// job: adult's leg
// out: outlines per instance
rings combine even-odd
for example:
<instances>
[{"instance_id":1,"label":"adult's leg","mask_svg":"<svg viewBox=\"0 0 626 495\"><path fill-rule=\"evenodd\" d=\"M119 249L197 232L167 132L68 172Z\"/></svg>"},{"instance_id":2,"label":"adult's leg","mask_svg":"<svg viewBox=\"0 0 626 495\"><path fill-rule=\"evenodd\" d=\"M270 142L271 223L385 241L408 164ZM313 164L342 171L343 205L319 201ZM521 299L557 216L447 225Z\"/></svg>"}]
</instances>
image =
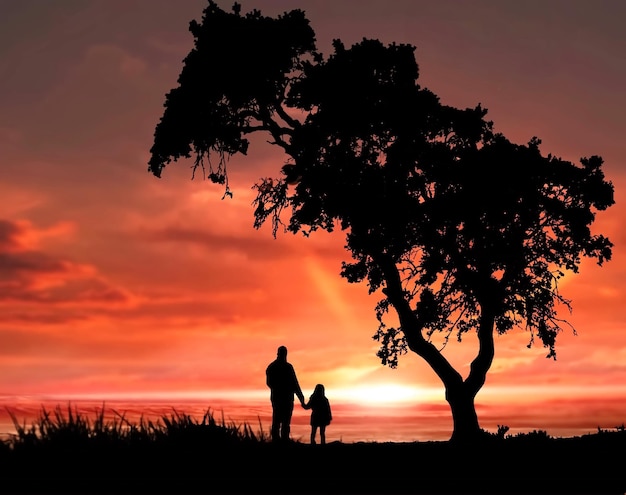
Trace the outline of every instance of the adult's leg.
<instances>
[{"instance_id":1,"label":"adult's leg","mask_svg":"<svg viewBox=\"0 0 626 495\"><path fill-rule=\"evenodd\" d=\"M280 440L281 415L281 411L280 404L272 401L272 414L271 437L272 442L276 442Z\"/></svg>"},{"instance_id":2,"label":"adult's leg","mask_svg":"<svg viewBox=\"0 0 626 495\"><path fill-rule=\"evenodd\" d=\"M290 423L294 407L293 400L284 400L274 399L272 402L273 407L272 426L272 441L285 441L289 440L290 428Z\"/></svg>"},{"instance_id":3,"label":"adult's leg","mask_svg":"<svg viewBox=\"0 0 626 495\"><path fill-rule=\"evenodd\" d=\"M326 426L324 425L320 425L320 441L323 446L326 442L325 434L325 430Z\"/></svg>"},{"instance_id":4,"label":"adult's leg","mask_svg":"<svg viewBox=\"0 0 626 495\"><path fill-rule=\"evenodd\" d=\"M293 401L286 401L282 406L281 429L281 440L288 441L290 437L290 424L292 417L294 405Z\"/></svg>"}]
</instances>

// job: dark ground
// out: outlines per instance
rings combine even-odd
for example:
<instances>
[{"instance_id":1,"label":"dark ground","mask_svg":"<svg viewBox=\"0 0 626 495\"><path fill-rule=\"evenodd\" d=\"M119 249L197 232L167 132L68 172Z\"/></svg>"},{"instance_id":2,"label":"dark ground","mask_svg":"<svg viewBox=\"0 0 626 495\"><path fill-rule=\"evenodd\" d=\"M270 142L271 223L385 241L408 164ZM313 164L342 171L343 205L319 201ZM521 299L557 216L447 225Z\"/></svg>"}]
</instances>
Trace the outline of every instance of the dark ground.
<instances>
[{"instance_id":1,"label":"dark ground","mask_svg":"<svg viewBox=\"0 0 626 495\"><path fill-rule=\"evenodd\" d=\"M622 494L626 492L626 434L622 431L567 439L537 438L520 438L494 439L473 447L455 446L447 442L329 444L324 446L295 443L286 445L260 443L223 445L218 448L185 442L173 442L156 445L136 445L123 449L100 445L68 445L13 452L0 458L1 493L12 494L185 494L310 494L398 495L421 494Z\"/></svg>"}]
</instances>

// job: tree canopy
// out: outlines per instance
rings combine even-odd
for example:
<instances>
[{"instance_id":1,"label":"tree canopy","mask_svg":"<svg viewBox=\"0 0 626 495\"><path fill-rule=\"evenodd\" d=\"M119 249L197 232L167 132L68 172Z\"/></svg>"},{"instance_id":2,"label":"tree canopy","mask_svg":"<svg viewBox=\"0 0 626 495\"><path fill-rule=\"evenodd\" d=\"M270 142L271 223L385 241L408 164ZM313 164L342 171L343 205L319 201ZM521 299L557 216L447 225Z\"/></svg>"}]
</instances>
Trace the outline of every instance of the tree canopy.
<instances>
[{"instance_id":1,"label":"tree canopy","mask_svg":"<svg viewBox=\"0 0 626 495\"><path fill-rule=\"evenodd\" d=\"M148 170L159 178L168 163L187 157L230 194L226 166L229 155L248 153L248 134L265 131L284 152L287 161L277 166L277 176L256 182L255 228L272 221L274 236L280 230L308 235L317 230L343 230L351 259L343 262L341 273L349 282L367 282L370 292L383 294L375 309L380 325L374 336L381 344L378 354L384 364L396 367L399 355L411 350L427 361L443 382L454 420L453 438L474 439L480 431L473 400L484 383L494 355L494 336L518 327L529 332L529 347L536 338L548 349L548 357L556 358L556 337L567 322L560 317L556 304L571 305L558 291L558 280L568 271L576 273L583 256L602 264L611 258L611 241L590 231L596 213L613 205L613 184L605 179L600 156L584 157L578 165L540 151L540 140L534 136L527 144L516 144L495 131L482 106L460 109L444 105L433 92L420 86L413 46L365 39L348 48L337 38L327 58L317 51L314 32L301 9L272 18L263 16L258 10L242 15L237 4L227 13L210 0L200 23L190 22L196 45L187 56L176 87L166 95L165 110L156 130ZM469 331L478 334L479 346L467 377L462 377L431 340L435 333L460 339ZM395 328L384 323L389 310L395 310L400 324Z\"/></svg>"}]
</instances>

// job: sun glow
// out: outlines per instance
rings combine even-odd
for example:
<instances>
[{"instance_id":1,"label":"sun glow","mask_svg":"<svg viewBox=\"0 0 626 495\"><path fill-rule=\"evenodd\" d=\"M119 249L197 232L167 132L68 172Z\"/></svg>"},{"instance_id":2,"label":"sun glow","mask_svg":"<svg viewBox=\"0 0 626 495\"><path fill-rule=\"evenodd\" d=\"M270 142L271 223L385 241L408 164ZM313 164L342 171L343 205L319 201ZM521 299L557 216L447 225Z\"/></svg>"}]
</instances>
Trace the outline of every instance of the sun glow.
<instances>
[{"instance_id":1,"label":"sun glow","mask_svg":"<svg viewBox=\"0 0 626 495\"><path fill-rule=\"evenodd\" d=\"M341 397L342 401L359 403L370 405L393 405L410 402L416 402L425 399L428 394L423 390L417 387L407 386L395 384L376 384L378 385L360 386L336 391L332 394Z\"/></svg>"}]
</instances>

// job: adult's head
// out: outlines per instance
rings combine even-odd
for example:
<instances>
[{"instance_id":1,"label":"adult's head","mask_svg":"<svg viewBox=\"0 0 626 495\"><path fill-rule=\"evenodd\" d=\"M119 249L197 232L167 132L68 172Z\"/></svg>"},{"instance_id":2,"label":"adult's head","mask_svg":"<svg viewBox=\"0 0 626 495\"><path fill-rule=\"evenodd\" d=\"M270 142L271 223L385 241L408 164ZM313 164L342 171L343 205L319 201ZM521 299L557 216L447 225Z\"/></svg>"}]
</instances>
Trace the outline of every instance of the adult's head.
<instances>
[{"instance_id":1,"label":"adult's head","mask_svg":"<svg viewBox=\"0 0 626 495\"><path fill-rule=\"evenodd\" d=\"M279 346L277 352L277 357L279 360L286 361L287 357L287 350L286 346Z\"/></svg>"}]
</instances>

